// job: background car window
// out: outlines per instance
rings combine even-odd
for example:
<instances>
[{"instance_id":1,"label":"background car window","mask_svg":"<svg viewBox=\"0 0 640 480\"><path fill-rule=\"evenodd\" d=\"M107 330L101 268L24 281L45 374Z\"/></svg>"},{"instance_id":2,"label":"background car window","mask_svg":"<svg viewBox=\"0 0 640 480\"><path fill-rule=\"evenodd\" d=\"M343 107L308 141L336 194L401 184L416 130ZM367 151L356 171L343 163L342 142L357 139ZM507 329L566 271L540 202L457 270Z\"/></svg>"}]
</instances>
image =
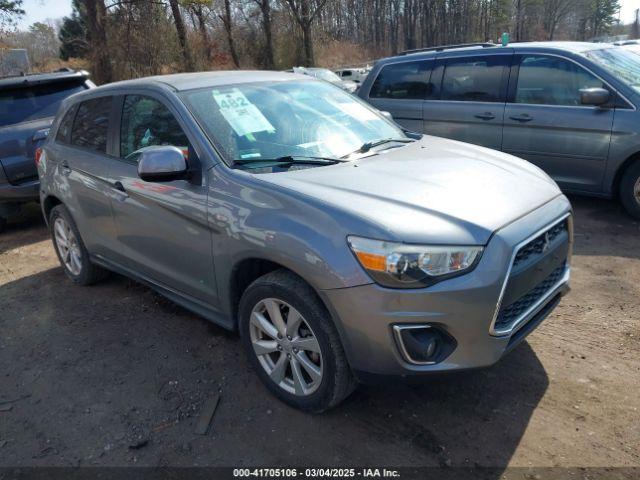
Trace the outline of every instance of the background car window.
<instances>
[{"instance_id":1,"label":"background car window","mask_svg":"<svg viewBox=\"0 0 640 480\"><path fill-rule=\"evenodd\" d=\"M442 84L441 100L491 102L505 102L505 94L502 87L502 75L508 59L504 56L495 56L491 57L485 57L458 59L451 59L447 61Z\"/></svg>"},{"instance_id":2,"label":"background car window","mask_svg":"<svg viewBox=\"0 0 640 480\"><path fill-rule=\"evenodd\" d=\"M112 101L112 97L99 97L101 98L91 99L81 103L76 114L71 134L71 144L104 153L106 153L109 119L111 113Z\"/></svg>"},{"instance_id":3,"label":"background car window","mask_svg":"<svg viewBox=\"0 0 640 480\"><path fill-rule=\"evenodd\" d=\"M546 56L524 56L520 64L515 103L573 106L581 106L580 89L596 87L604 88L603 82L576 64L562 58Z\"/></svg>"},{"instance_id":4,"label":"background car window","mask_svg":"<svg viewBox=\"0 0 640 480\"><path fill-rule=\"evenodd\" d=\"M0 92L0 126L5 126L27 121L35 120L47 117L51 117L55 115L59 106L63 99L75 93L85 90L84 84L70 83L57 84L33 86L28 88L13 89Z\"/></svg>"},{"instance_id":5,"label":"background car window","mask_svg":"<svg viewBox=\"0 0 640 480\"><path fill-rule=\"evenodd\" d=\"M411 99L427 99L433 94L433 86L430 82L430 68L431 62L425 61L415 61L388 65L382 68L373 85L369 97L374 98Z\"/></svg>"},{"instance_id":6,"label":"background car window","mask_svg":"<svg viewBox=\"0 0 640 480\"><path fill-rule=\"evenodd\" d=\"M189 142L178 122L168 108L159 101L151 97L135 95L129 95L125 99L122 115L120 150L120 157L125 158L131 158L132 154L143 148L156 145L168 145L175 146L183 150L186 156Z\"/></svg>"},{"instance_id":7,"label":"background car window","mask_svg":"<svg viewBox=\"0 0 640 480\"><path fill-rule=\"evenodd\" d=\"M74 105L67 111L62 120L58 129L56 136L56 141L65 143L68 142L69 136L73 122L76 109Z\"/></svg>"}]
</instances>

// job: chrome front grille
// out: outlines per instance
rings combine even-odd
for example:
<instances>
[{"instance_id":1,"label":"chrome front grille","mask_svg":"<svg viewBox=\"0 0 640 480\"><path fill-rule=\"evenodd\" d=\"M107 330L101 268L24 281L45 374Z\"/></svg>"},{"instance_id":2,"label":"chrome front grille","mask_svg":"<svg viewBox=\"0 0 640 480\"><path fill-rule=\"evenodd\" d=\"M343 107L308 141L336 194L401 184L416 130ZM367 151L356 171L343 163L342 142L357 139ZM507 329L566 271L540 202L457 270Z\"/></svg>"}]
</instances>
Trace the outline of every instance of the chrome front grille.
<instances>
[{"instance_id":1,"label":"chrome front grille","mask_svg":"<svg viewBox=\"0 0 640 480\"><path fill-rule=\"evenodd\" d=\"M566 268L566 264L564 262L560 267L556 268L547 278L538 284L526 294L513 303L505 307L500 308L495 324L495 329L500 330L508 328L516 322L519 317L525 313L537 302L555 286L562 277Z\"/></svg>"},{"instance_id":2,"label":"chrome front grille","mask_svg":"<svg viewBox=\"0 0 640 480\"><path fill-rule=\"evenodd\" d=\"M508 274L503 285L498 306L489 332L494 335L505 335L510 334L517 329L548 301L566 278L570 251L571 234L570 229L570 218L568 215L528 239L516 247Z\"/></svg>"},{"instance_id":3,"label":"chrome front grille","mask_svg":"<svg viewBox=\"0 0 640 480\"><path fill-rule=\"evenodd\" d=\"M557 237L568 230L568 219L565 219L551 228L547 231L539 235L517 251L513 264L514 268L525 262L534 256L543 254L546 246L553 242Z\"/></svg>"}]
</instances>

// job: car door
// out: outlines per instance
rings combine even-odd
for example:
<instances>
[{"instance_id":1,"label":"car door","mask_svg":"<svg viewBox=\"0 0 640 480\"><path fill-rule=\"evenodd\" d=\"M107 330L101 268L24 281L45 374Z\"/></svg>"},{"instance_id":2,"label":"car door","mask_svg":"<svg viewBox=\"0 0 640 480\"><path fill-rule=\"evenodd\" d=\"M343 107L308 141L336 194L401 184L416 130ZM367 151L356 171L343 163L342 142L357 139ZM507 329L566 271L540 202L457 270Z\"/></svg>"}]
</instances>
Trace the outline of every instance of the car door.
<instances>
[{"instance_id":1,"label":"car door","mask_svg":"<svg viewBox=\"0 0 640 480\"><path fill-rule=\"evenodd\" d=\"M423 132L430 134L484 146L500 150L502 142L502 128L508 81L509 67L512 53L507 52L499 54L489 54L439 59L438 64L432 75L432 82L439 85L441 78L440 96L424 103L423 120Z\"/></svg>"},{"instance_id":2,"label":"car door","mask_svg":"<svg viewBox=\"0 0 640 480\"><path fill-rule=\"evenodd\" d=\"M603 81L574 61L554 55L536 54L517 55L514 64L509 100L505 113L503 151L527 159L541 168L559 183L560 187L581 191L600 191L607 160L615 109L605 106L589 106L581 104L580 89L591 87L609 88Z\"/></svg>"},{"instance_id":3,"label":"car door","mask_svg":"<svg viewBox=\"0 0 640 480\"><path fill-rule=\"evenodd\" d=\"M111 95L88 99L71 107L63 117L55 139L47 148L59 171L57 184L58 194L70 212L79 230L85 245L92 255L109 256L115 248L115 228L112 217L111 204L112 189L109 179L110 157L107 152L107 147L110 123L114 110L114 99Z\"/></svg>"},{"instance_id":4,"label":"car door","mask_svg":"<svg viewBox=\"0 0 640 480\"><path fill-rule=\"evenodd\" d=\"M213 266L211 233L207 225L207 187L200 163L189 140L171 107L160 97L145 94L121 96L121 117L114 140L114 149L118 154L118 160L114 162L110 173L115 193L112 204L120 250L116 259L120 265L131 270L139 276L196 300L213 303L217 295ZM147 182L140 179L137 173L137 155L142 149L155 145L171 145L182 149L192 172L191 178L164 182Z\"/></svg>"},{"instance_id":5,"label":"car door","mask_svg":"<svg viewBox=\"0 0 640 480\"><path fill-rule=\"evenodd\" d=\"M367 101L380 110L389 112L398 124L410 131L421 132L423 127L422 116L424 101L433 94L433 86L430 82L433 60L405 61L389 64L382 67L371 87Z\"/></svg>"}]
</instances>

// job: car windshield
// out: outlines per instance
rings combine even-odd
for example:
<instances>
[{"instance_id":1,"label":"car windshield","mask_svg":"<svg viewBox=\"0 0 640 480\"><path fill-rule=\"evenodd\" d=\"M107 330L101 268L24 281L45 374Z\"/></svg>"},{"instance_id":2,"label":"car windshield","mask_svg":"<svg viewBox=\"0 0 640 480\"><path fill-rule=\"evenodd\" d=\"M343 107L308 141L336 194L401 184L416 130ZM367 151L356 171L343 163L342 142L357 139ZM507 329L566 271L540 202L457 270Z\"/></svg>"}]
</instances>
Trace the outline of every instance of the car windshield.
<instances>
[{"instance_id":1,"label":"car windshield","mask_svg":"<svg viewBox=\"0 0 640 480\"><path fill-rule=\"evenodd\" d=\"M63 84L58 83L41 85L28 88L19 88L0 91L0 127L39 119L54 116L62 100L74 93L82 91L86 88L82 84L74 83L67 83Z\"/></svg>"},{"instance_id":2,"label":"car windshield","mask_svg":"<svg viewBox=\"0 0 640 480\"><path fill-rule=\"evenodd\" d=\"M327 81L332 82L338 82L342 80L333 72L329 70L323 69L307 69L314 77Z\"/></svg>"},{"instance_id":3,"label":"car windshield","mask_svg":"<svg viewBox=\"0 0 640 480\"><path fill-rule=\"evenodd\" d=\"M606 49L594 50L586 52L585 56L591 60L599 64L606 69L612 74L640 92L640 55L630 50L626 47L615 47Z\"/></svg>"},{"instance_id":4,"label":"car windshield","mask_svg":"<svg viewBox=\"0 0 640 480\"><path fill-rule=\"evenodd\" d=\"M367 143L388 139L407 139L402 130L379 113L355 97L330 84L311 80L265 82L213 87L187 91L182 94L183 99L208 137L230 163L247 165L251 159L257 163L285 157L312 157L337 158L348 155ZM305 160L293 158L292 162Z\"/></svg>"}]
</instances>

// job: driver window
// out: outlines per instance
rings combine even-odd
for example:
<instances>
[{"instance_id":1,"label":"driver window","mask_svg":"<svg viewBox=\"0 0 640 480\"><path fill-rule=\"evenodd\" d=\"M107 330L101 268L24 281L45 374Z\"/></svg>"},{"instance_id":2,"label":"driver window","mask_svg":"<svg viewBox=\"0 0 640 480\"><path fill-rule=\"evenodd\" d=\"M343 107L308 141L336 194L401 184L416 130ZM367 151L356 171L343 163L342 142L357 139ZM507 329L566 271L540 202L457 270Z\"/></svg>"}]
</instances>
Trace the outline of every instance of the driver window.
<instances>
[{"instance_id":1,"label":"driver window","mask_svg":"<svg viewBox=\"0 0 640 480\"><path fill-rule=\"evenodd\" d=\"M189 141L177 121L169 109L156 99L147 96L135 95L130 95L125 98L122 115L120 146L120 157L126 159L135 159L137 152L146 147L158 145L170 145L181 149L187 158Z\"/></svg>"},{"instance_id":2,"label":"driver window","mask_svg":"<svg viewBox=\"0 0 640 480\"><path fill-rule=\"evenodd\" d=\"M586 88L605 88L603 82L576 64L561 58L548 56L524 56L520 65L515 103L528 104L572 106L581 106L580 90Z\"/></svg>"}]
</instances>

